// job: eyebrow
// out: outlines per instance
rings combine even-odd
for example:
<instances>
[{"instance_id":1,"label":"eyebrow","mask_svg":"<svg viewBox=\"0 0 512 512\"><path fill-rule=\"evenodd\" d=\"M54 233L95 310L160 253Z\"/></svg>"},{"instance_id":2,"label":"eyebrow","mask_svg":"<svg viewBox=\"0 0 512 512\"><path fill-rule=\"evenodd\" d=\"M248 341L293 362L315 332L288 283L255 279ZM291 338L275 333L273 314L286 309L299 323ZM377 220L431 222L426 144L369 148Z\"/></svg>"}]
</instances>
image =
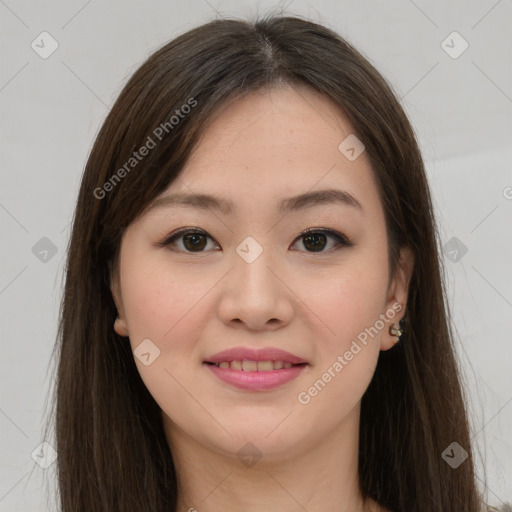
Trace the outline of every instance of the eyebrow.
<instances>
[{"instance_id":1,"label":"eyebrow","mask_svg":"<svg viewBox=\"0 0 512 512\"><path fill-rule=\"evenodd\" d=\"M364 211L362 205L354 196L347 192L339 189L324 189L305 193L284 199L278 205L278 211L282 214L322 205L340 204L354 208L357 210ZM230 213L234 210L234 205L232 201L222 198L206 194L174 193L159 198L154 201L149 206L146 211L162 207L181 206L203 209L216 210L226 214Z\"/></svg>"}]
</instances>

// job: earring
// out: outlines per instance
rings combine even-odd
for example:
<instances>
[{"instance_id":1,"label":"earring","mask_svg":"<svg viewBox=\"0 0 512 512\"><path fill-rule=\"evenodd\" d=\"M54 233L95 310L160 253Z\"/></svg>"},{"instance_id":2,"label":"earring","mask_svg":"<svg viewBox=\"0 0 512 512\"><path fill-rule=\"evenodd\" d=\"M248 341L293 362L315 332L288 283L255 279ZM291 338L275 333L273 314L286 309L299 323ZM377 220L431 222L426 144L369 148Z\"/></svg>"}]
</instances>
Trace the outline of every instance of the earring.
<instances>
[{"instance_id":1,"label":"earring","mask_svg":"<svg viewBox=\"0 0 512 512\"><path fill-rule=\"evenodd\" d=\"M394 323L389 327L389 331L388 329L390 335L396 337L395 341L394 339L394 344L398 343L399 339L400 341L400 337L403 333L403 331L400 327L400 324L396 323Z\"/></svg>"},{"instance_id":2,"label":"earring","mask_svg":"<svg viewBox=\"0 0 512 512\"><path fill-rule=\"evenodd\" d=\"M121 320L118 318L117 317L114 323L114 328L115 332L121 336L128 336L127 330L121 325Z\"/></svg>"}]
</instances>

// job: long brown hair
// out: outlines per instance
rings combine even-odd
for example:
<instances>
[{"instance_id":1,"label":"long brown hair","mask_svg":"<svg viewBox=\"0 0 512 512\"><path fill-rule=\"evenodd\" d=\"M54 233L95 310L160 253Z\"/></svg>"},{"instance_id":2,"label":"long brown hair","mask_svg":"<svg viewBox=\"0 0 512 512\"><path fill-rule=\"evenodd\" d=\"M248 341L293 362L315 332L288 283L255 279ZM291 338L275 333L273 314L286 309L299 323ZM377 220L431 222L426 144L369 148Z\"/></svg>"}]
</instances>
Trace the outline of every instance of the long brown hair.
<instances>
[{"instance_id":1,"label":"long brown hair","mask_svg":"<svg viewBox=\"0 0 512 512\"><path fill-rule=\"evenodd\" d=\"M297 17L268 16L253 23L237 20L216 20L185 33L156 51L131 77L106 118L94 144L83 175L72 226L55 355L58 359L54 408L58 482L62 512L175 511L179 481L162 425L161 410L140 378L130 346L112 330L117 311L110 290L110 278L117 261L122 233L178 175L203 131L224 106L249 92L279 84L307 85L337 103L366 149L376 178L385 213L392 273L396 267L400 246L408 245L414 251L415 263L408 296L406 330L398 346L381 354L372 382L362 398L360 430L359 473L361 492L395 512L478 512L481 503L476 488L466 408L453 348L436 225L423 162L412 128L391 87L367 59L334 31ZM468 452L468 458L454 470L441 455L454 440ZM134 152L148 141L148 135L156 144L142 160L127 165ZM178 109L179 121L169 121ZM154 133L161 126L161 140Z\"/></svg>"}]
</instances>

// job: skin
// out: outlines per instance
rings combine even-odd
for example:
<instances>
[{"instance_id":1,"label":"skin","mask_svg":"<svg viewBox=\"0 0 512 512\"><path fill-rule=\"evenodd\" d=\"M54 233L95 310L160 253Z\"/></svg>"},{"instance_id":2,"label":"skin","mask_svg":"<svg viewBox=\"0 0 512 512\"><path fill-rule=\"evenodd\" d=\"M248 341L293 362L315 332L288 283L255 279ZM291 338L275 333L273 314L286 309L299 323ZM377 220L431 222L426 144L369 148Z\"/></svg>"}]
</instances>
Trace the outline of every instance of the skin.
<instances>
[{"instance_id":1,"label":"skin","mask_svg":"<svg viewBox=\"0 0 512 512\"><path fill-rule=\"evenodd\" d=\"M371 500L363 500L358 488L357 457L361 398L371 381L380 351L393 348L395 338L387 330L405 314L405 307L372 338L336 375L306 406L298 401L299 392L307 391L350 346L357 336L397 304L405 305L414 258L407 248L402 249L400 264L390 282L385 217L366 152L350 162L337 147L352 131L334 103L303 86L283 87L251 94L226 106L208 129L180 175L161 196L174 192L204 192L230 199L235 204L232 214L177 205L151 209L128 227L123 237L118 267L112 278L112 292L120 313L114 329L128 338L133 350L146 338L159 348L160 354L149 366L134 358L145 385L161 408L166 435L182 485L179 511L339 511L350 512L386 510ZM239 390L219 380L202 362L209 356L235 346L282 348L307 360L310 365L294 380L267 392ZM341 204L320 205L283 215L276 210L280 199L322 188L335 188L350 192L362 205L363 211ZM310 227L336 230L349 238L354 246L340 246L329 236L321 242L322 252L314 252L301 233ZM156 245L180 227L200 228L208 234L198 254L182 237L166 248ZM234 250L249 235L264 249L256 260L249 264ZM263 455L252 467L243 463L236 454L249 441Z\"/></svg>"}]
</instances>

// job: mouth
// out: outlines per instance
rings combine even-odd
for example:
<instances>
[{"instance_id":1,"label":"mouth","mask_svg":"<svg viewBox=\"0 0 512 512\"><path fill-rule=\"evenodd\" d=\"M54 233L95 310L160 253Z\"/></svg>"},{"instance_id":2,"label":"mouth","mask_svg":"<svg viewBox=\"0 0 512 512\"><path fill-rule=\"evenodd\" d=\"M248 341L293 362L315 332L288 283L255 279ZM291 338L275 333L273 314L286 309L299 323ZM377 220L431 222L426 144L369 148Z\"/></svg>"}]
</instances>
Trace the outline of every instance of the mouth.
<instances>
[{"instance_id":1,"label":"mouth","mask_svg":"<svg viewBox=\"0 0 512 512\"><path fill-rule=\"evenodd\" d=\"M299 366L305 366L309 363L304 362L295 364L288 361L283 361L279 360L275 361L272 360L262 361L249 360L245 359L241 360L223 361L218 363L214 362L205 361L205 364L217 367L217 368L248 372L264 372L281 370Z\"/></svg>"},{"instance_id":2,"label":"mouth","mask_svg":"<svg viewBox=\"0 0 512 512\"><path fill-rule=\"evenodd\" d=\"M291 381L299 376L309 364L305 359L276 347L265 347L257 349L252 347L239 346L222 351L208 357L203 364L214 376L224 383L240 389L255 391L263 391L275 388Z\"/></svg>"},{"instance_id":3,"label":"mouth","mask_svg":"<svg viewBox=\"0 0 512 512\"><path fill-rule=\"evenodd\" d=\"M292 363L288 361L276 360L259 361L251 360L231 360L233 361L209 362L204 362L203 366L207 368L218 379L224 384L228 384L231 387L243 390L257 392L273 390L297 378L305 369L309 365L305 362L299 363Z\"/></svg>"}]
</instances>

